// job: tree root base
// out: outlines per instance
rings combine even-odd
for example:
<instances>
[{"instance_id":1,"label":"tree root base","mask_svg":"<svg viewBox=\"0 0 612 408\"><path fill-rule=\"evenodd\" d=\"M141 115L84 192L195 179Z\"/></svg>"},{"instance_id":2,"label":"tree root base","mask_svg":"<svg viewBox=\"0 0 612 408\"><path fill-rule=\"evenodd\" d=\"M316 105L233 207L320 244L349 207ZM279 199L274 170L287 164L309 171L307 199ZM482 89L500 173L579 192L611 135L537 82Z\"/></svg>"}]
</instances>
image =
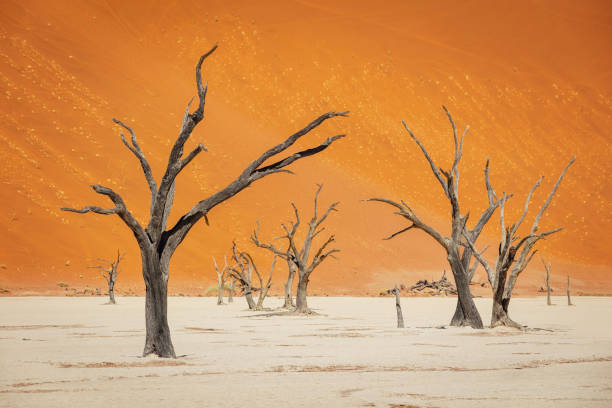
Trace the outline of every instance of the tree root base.
<instances>
[{"instance_id":1,"label":"tree root base","mask_svg":"<svg viewBox=\"0 0 612 408\"><path fill-rule=\"evenodd\" d=\"M496 321L491 323L491 328L500 327L507 327L519 329L523 329L526 327L519 324L508 317L507 316L502 318L496 320Z\"/></svg>"}]
</instances>

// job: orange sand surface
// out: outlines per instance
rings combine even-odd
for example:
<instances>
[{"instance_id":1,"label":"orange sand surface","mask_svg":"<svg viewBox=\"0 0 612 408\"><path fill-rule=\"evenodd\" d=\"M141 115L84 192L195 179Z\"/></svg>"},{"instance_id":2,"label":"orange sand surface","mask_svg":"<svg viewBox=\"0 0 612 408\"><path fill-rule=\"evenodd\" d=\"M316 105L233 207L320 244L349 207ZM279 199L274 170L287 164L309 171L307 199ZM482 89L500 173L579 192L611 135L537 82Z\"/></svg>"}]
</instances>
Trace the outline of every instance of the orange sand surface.
<instances>
[{"instance_id":1,"label":"orange sand surface","mask_svg":"<svg viewBox=\"0 0 612 408\"><path fill-rule=\"evenodd\" d=\"M91 184L109 185L122 195L131 211L144 223L148 210L148 190L137 161L122 144L112 116L132 125L159 181L186 104L195 93L193 69L199 55L218 42L219 50L205 62L204 76L210 82L205 119L192 136L186 151L202 141L208 148L180 175L170 224L201 199L225 186L254 158L326 110L351 110L351 117L331 120L300 141L296 149L318 144L327 137L341 133L348 135L323 153L293 166L296 175L275 175L262 180L210 213L210 226L200 222L176 253L171 264L170 293L199 294L215 282L211 256L223 259L233 239L253 253L263 270L272 261L267 253L252 249L247 237L260 218L262 239L280 235L280 223L290 221L293 200L307 220L311 215L315 183L324 183L320 204L340 201L340 211L330 216L326 231L335 233L340 257L326 262L312 275L311 294L375 294L399 281L409 284L421 278L438 278L447 264L441 248L421 231L411 231L389 242L380 239L406 226L389 208L359 201L373 195L408 201L423 219L447 232L449 207L424 158L400 125L402 118L413 129L442 168L450 167L452 136L440 105L447 106L461 129L470 124L461 170L462 206L475 218L487 204L481 171L490 156L492 183L498 192L513 192L508 216L516 219L527 191L541 174L546 178L534 198L534 209L542 203L563 166L574 155L578 156L540 225L542 230L563 226L564 230L539 246L541 255L552 262L553 286L562 288L569 273L576 293L612 293L610 157L612 120L612 7L604 1L439 2L393 1L205 1L126 2L122 1L4 1L0 9L0 288L10 294L58 294L105 285L90 266L100 257L111 258L118 248L127 253L117 285L119 292L143 293L138 247L130 231L114 216L66 214L59 207L110 204L87 187ZM532 295L544 280L538 255L519 281L518 293ZM498 236L495 215L479 244L493 243ZM286 272L279 262L271 292L280 293ZM474 280L486 280L481 269Z\"/></svg>"}]
</instances>

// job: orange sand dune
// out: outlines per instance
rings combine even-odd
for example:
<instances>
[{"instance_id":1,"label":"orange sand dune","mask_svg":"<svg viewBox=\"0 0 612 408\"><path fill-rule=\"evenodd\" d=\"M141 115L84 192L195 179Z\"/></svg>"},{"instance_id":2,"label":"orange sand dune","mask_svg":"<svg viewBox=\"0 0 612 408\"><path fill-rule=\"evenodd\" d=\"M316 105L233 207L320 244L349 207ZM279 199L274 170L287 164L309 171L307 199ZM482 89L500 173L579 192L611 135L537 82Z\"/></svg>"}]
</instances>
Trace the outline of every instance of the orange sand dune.
<instances>
[{"instance_id":1,"label":"orange sand dune","mask_svg":"<svg viewBox=\"0 0 612 408\"><path fill-rule=\"evenodd\" d=\"M540 206L563 166L574 155L578 156L541 224L543 230L563 225L564 230L539 247L541 255L553 263L553 286L562 287L566 274L571 274L577 293L612 293L610 178L612 108L611 7L600 1L517 2L491 5L485 1L452 2L286 1L143 2L93 1L85 3L8 0L0 10L0 120L1 196L0 287L13 293L64 293L58 281L77 289L103 287L104 281L87 267L113 255L118 248L127 253L118 283L118 291L143 293L138 247L129 231L116 216L82 215L60 212L60 206L110 205L87 187L95 183L109 185L121 194L132 211L143 223L147 214L148 191L136 159L124 148L110 119L115 116L133 127L158 179L161 175L186 105L195 92L193 68L199 55L217 42L220 48L204 65L209 87L205 121L195 130L189 147L202 142L208 147L179 178L171 222L201 199L227 184L258 154L327 110L351 110L351 116L330 121L302 140L296 148L314 145L335 134L348 134L328 150L293 167L297 174L268 177L212 211L209 226L198 224L175 255L171 267L170 293L198 294L214 283L211 257L223 258L235 238L244 249L250 247L264 270L271 260L267 253L252 249L247 238L259 218L262 238L272 238L280 233L280 223L291 219L290 201L295 201L305 219L311 215L315 183L325 183L320 204L341 201L340 211L329 218L327 229L335 234L341 256L324 264L312 275L312 294L375 294L395 283L437 277L447 266L443 252L421 231L411 231L389 242L380 239L406 225L385 206L361 203L360 199L376 196L407 200L422 217L446 232L449 207L420 152L401 127L402 118L416 132L439 165L448 169L452 153L450 127L440 107L447 106L460 128L470 125L461 170L462 205L475 217L487 204L481 172L488 156L495 189L516 194L508 214L516 218L524 196L540 174L546 177L533 202ZM542 269L537 258L520 279L518 292L527 296L542 284ZM495 243L498 223L490 223L482 243ZM273 289L280 293L286 269L278 264Z\"/></svg>"}]
</instances>

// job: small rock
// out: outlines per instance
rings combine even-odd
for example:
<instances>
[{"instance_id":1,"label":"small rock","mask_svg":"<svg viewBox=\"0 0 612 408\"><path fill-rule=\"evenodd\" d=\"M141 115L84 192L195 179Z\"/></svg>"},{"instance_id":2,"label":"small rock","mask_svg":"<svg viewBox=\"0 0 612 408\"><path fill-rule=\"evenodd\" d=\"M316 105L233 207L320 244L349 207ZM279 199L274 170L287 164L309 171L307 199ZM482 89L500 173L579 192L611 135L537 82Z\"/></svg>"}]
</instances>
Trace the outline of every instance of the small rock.
<instances>
[{"instance_id":1,"label":"small rock","mask_svg":"<svg viewBox=\"0 0 612 408\"><path fill-rule=\"evenodd\" d=\"M71 262L70 260L67 260L65 263L66 266L70 266Z\"/></svg>"}]
</instances>

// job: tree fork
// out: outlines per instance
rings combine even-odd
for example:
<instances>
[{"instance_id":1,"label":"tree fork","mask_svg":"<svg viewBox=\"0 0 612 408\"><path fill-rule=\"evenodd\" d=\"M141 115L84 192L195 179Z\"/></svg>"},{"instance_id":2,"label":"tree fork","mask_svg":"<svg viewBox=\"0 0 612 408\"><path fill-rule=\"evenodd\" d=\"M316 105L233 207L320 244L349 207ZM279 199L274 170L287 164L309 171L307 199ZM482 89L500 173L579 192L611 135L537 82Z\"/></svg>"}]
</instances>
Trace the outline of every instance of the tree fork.
<instances>
[{"instance_id":1,"label":"tree fork","mask_svg":"<svg viewBox=\"0 0 612 408\"><path fill-rule=\"evenodd\" d=\"M287 262L288 266L288 275L287 280L285 284L285 299L283 307L289 309L293 308L296 306L292 295L293 283L296 272L296 266L292 261L288 260Z\"/></svg>"}]
</instances>

